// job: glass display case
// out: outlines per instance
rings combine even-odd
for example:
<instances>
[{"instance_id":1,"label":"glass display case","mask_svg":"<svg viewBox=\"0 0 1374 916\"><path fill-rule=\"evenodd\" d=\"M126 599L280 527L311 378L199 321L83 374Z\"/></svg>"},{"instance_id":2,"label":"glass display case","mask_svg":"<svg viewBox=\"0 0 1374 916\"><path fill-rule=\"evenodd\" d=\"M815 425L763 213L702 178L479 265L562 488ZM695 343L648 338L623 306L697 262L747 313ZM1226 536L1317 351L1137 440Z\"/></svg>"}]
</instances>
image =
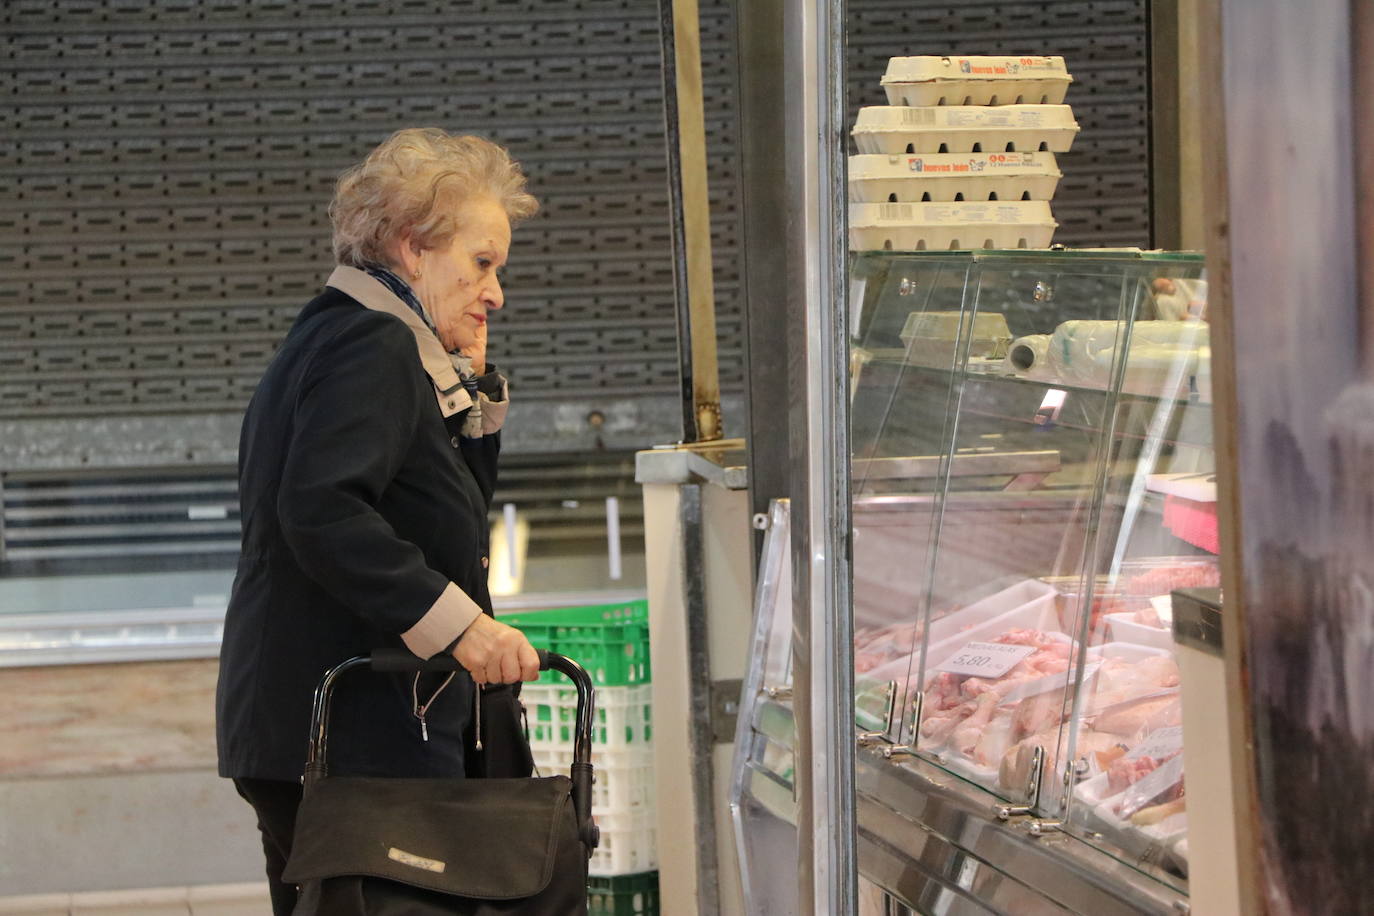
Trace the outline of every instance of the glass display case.
<instances>
[{"instance_id":1,"label":"glass display case","mask_svg":"<svg viewBox=\"0 0 1374 916\"><path fill-rule=\"evenodd\" d=\"M859 743L876 744L891 767L929 766L989 814L1033 826L1031 834L1073 837L1103 864L1179 894L1186 893L1187 857L1180 686L1170 627L1172 589L1218 585L1208 326L1202 256L1129 250L866 253L855 255L850 274L854 679ZM758 599L758 633L740 729L737 797L748 798L751 785L784 785L791 762L778 714L786 708L789 601L770 581L767 552ZM878 782L859 778L859 795L883 794Z\"/></svg>"}]
</instances>

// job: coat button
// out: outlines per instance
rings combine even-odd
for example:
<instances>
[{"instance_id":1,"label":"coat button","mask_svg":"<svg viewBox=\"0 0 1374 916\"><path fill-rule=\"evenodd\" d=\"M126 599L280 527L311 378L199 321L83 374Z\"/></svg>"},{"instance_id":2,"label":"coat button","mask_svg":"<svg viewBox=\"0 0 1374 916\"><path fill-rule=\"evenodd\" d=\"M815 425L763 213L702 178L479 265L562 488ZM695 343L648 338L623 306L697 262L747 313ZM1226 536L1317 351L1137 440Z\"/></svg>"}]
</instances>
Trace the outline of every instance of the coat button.
<instances>
[{"instance_id":1,"label":"coat button","mask_svg":"<svg viewBox=\"0 0 1374 916\"><path fill-rule=\"evenodd\" d=\"M483 568L486 569L489 567L489 557L483 556L480 561Z\"/></svg>"},{"instance_id":2,"label":"coat button","mask_svg":"<svg viewBox=\"0 0 1374 916\"><path fill-rule=\"evenodd\" d=\"M450 410L456 408L456 400L451 399L447 402L447 406Z\"/></svg>"},{"instance_id":3,"label":"coat button","mask_svg":"<svg viewBox=\"0 0 1374 916\"><path fill-rule=\"evenodd\" d=\"M460 444L457 435L450 438L449 442L452 447L458 449Z\"/></svg>"}]
</instances>

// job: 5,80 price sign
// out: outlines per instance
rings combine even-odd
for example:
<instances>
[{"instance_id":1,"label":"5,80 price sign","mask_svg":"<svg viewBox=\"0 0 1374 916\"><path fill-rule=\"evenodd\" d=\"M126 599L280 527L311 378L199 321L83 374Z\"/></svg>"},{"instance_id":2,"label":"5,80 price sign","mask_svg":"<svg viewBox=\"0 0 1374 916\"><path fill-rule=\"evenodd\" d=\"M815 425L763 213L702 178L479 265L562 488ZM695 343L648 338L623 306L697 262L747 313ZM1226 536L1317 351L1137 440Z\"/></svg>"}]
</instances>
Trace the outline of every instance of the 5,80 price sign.
<instances>
[{"instance_id":1,"label":"5,80 price sign","mask_svg":"<svg viewBox=\"0 0 1374 916\"><path fill-rule=\"evenodd\" d=\"M1034 646L1014 645L973 641L966 644L945 661L936 666L935 670L957 674L993 679L998 678L1005 674L1020 661L1035 651Z\"/></svg>"}]
</instances>

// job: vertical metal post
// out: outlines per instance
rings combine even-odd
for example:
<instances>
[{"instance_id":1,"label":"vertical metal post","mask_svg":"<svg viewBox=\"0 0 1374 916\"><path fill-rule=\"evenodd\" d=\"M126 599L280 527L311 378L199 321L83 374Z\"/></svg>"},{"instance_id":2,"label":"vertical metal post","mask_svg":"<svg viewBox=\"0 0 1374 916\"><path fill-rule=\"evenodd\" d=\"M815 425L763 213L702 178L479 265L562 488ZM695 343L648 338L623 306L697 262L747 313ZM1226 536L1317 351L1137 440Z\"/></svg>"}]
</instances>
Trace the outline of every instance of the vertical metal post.
<instances>
[{"instance_id":1,"label":"vertical metal post","mask_svg":"<svg viewBox=\"0 0 1374 916\"><path fill-rule=\"evenodd\" d=\"M698 6L696 0L659 0L669 194L683 418L683 441L711 441L722 437L706 158Z\"/></svg>"},{"instance_id":2,"label":"vertical metal post","mask_svg":"<svg viewBox=\"0 0 1374 916\"><path fill-rule=\"evenodd\" d=\"M800 906L803 913L846 916L858 906L855 837L854 740L850 537L851 533L848 441L846 265L843 105L843 1L798 0L787 7L784 19L785 47L789 210L789 262L799 268L796 288L805 310L789 322L789 351L796 376L790 426L793 462L801 472L793 478L794 712L796 720L796 779Z\"/></svg>"},{"instance_id":3,"label":"vertical metal post","mask_svg":"<svg viewBox=\"0 0 1374 916\"><path fill-rule=\"evenodd\" d=\"M696 905L698 913L719 913L720 907L717 831L713 804L715 796L710 665L704 568L705 560L703 501L702 486L698 484L680 485L680 526L682 542L682 581L684 588L685 641L691 710L690 742L694 832L698 844L696 884Z\"/></svg>"},{"instance_id":4,"label":"vertical metal post","mask_svg":"<svg viewBox=\"0 0 1374 916\"><path fill-rule=\"evenodd\" d=\"M1181 203L1180 110L1180 0L1150 0L1148 7L1148 56L1150 64L1149 101L1147 108L1149 124L1151 210L1150 235L1152 247L1174 250L1181 247L1182 227Z\"/></svg>"},{"instance_id":5,"label":"vertical metal post","mask_svg":"<svg viewBox=\"0 0 1374 916\"><path fill-rule=\"evenodd\" d=\"M740 195L743 223L742 259L745 308L748 429L746 434L751 511L767 515L773 500L791 495L788 426L790 396L787 347L778 345L789 320L793 274L788 269L786 244L788 205L784 155L777 139L785 135L785 94L787 81L783 58L783 28L785 0L751 0L735 3L739 92L739 123L750 126L737 134L740 151ZM765 533L756 531L755 560L761 556Z\"/></svg>"}]
</instances>

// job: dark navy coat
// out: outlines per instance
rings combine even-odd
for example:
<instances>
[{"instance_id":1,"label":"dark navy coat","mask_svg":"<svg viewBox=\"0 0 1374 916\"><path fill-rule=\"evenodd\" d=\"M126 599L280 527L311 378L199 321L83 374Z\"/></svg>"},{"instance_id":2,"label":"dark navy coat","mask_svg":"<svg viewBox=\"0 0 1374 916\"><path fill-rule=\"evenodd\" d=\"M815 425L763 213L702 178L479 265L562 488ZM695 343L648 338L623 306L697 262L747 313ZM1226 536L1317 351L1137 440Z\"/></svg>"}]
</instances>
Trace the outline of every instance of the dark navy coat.
<instances>
[{"instance_id":1,"label":"dark navy coat","mask_svg":"<svg viewBox=\"0 0 1374 916\"><path fill-rule=\"evenodd\" d=\"M422 366L413 332L396 316L371 309L331 286L304 308L267 370L247 409L239 445L239 489L243 528L242 551L226 617L216 704L219 769L221 776L295 780L302 774L313 689L326 668L377 647L403 647L400 636L424 616L451 581L491 614L486 572L489 537L487 514L496 477L500 432L471 439L460 435L467 410L445 418L436 403L436 389ZM361 671L344 678L336 697L329 743L331 772L396 776L461 775L464 732L471 715L475 688L465 672L456 676L427 712L427 742L413 713L412 676ZM426 676L418 686L422 703L442 677Z\"/></svg>"}]
</instances>

